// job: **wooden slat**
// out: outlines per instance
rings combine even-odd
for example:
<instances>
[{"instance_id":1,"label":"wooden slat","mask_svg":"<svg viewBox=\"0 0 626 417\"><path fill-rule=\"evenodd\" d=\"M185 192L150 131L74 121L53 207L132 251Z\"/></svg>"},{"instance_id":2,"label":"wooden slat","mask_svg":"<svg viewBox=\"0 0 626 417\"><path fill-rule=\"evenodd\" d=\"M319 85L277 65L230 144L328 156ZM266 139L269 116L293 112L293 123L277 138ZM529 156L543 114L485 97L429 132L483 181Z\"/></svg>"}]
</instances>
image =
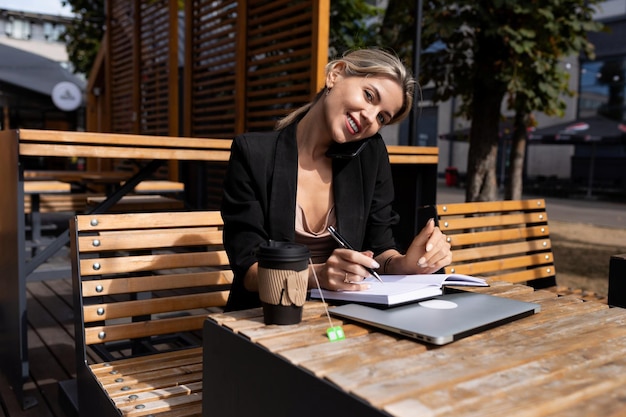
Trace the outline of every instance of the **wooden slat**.
<instances>
[{"instance_id":1,"label":"wooden slat","mask_svg":"<svg viewBox=\"0 0 626 417\"><path fill-rule=\"evenodd\" d=\"M551 247L551 242L547 239L525 241L505 244L484 246L476 246L465 249L455 249L453 253L454 262L464 262L470 260L487 259L496 257L502 259L512 255L541 251L550 251Z\"/></svg>"},{"instance_id":2,"label":"wooden slat","mask_svg":"<svg viewBox=\"0 0 626 417\"><path fill-rule=\"evenodd\" d=\"M136 406L122 407L120 409L124 414L125 416L134 417L138 417L160 413L172 410L174 408L185 406L194 405L193 410L197 410L202 404L202 393L191 393L190 395L184 396L180 396L165 400L157 401L146 404L148 405L143 409L139 410L134 407Z\"/></svg>"},{"instance_id":3,"label":"wooden slat","mask_svg":"<svg viewBox=\"0 0 626 417\"><path fill-rule=\"evenodd\" d=\"M109 146L101 145L97 146L89 145L76 145L70 144L64 145L42 144L31 144L25 143L20 146L20 155L27 156L51 156L74 157L125 158L172 160L207 161L228 161L230 155L229 151L219 151L196 149L184 149L179 148L175 149L162 147L162 148L151 147L147 148L140 147L118 146Z\"/></svg>"},{"instance_id":4,"label":"wooden slat","mask_svg":"<svg viewBox=\"0 0 626 417\"><path fill-rule=\"evenodd\" d=\"M130 272L140 272L162 270L180 268L188 268L208 266L223 266L228 265L228 259L225 251L213 251L209 252L201 252L136 256L131 256L112 258L84 259L80 261L81 275L86 276L103 275Z\"/></svg>"},{"instance_id":5,"label":"wooden slat","mask_svg":"<svg viewBox=\"0 0 626 417\"><path fill-rule=\"evenodd\" d=\"M88 297L142 292L149 291L156 291L168 289L193 288L198 287L224 285L232 283L233 273L229 270L215 271L191 273L167 275L158 275L147 277L138 277L107 279L88 280L82 282L82 293L83 297Z\"/></svg>"},{"instance_id":6,"label":"wooden slat","mask_svg":"<svg viewBox=\"0 0 626 417\"><path fill-rule=\"evenodd\" d=\"M551 269L548 272L554 275L555 270L551 253L541 253L533 255L504 258L499 258L494 260L480 261L475 261L463 264L456 264L445 268L451 273L458 273L470 275L480 275L487 274L487 276L494 276L503 281L502 275L513 269L537 267Z\"/></svg>"},{"instance_id":7,"label":"wooden slat","mask_svg":"<svg viewBox=\"0 0 626 417\"><path fill-rule=\"evenodd\" d=\"M388 145L387 148L389 155L412 155L410 154L419 155L430 155L437 156L439 152L438 147L432 146L410 146Z\"/></svg>"},{"instance_id":8,"label":"wooden slat","mask_svg":"<svg viewBox=\"0 0 626 417\"><path fill-rule=\"evenodd\" d=\"M154 401L158 401L178 396L187 395L197 392L201 392L202 388L202 381L197 382L187 383L184 384L166 387L161 389L152 389L146 392L142 392L135 394L130 394L136 396L130 401L127 394L122 398L116 398L115 402L118 407L133 407L138 404L147 404Z\"/></svg>"},{"instance_id":9,"label":"wooden slat","mask_svg":"<svg viewBox=\"0 0 626 417\"><path fill-rule=\"evenodd\" d=\"M454 247L456 247L473 244L483 244L493 242L504 242L512 240L536 238L545 237L549 236L549 227L545 225L526 228L501 229L488 231L479 231L471 233L446 234L450 238L449 243Z\"/></svg>"},{"instance_id":10,"label":"wooden slat","mask_svg":"<svg viewBox=\"0 0 626 417\"><path fill-rule=\"evenodd\" d=\"M44 194L40 196L39 212L43 213L62 212L80 212L85 211L87 204L87 198L93 194L87 193L72 193L68 194ZM31 196L26 195L24 199L24 212L29 213L32 211Z\"/></svg>"},{"instance_id":11,"label":"wooden slat","mask_svg":"<svg viewBox=\"0 0 626 417\"><path fill-rule=\"evenodd\" d=\"M503 226L523 224L524 226L529 223L546 223L548 220L546 212L538 212L536 213L524 213L514 214L492 215L464 217L443 217L440 223L440 229L445 232L468 229L477 229L485 227L499 227Z\"/></svg>"},{"instance_id":12,"label":"wooden slat","mask_svg":"<svg viewBox=\"0 0 626 417\"><path fill-rule=\"evenodd\" d=\"M224 306L227 299L227 292L213 292L207 293L188 295L178 295L174 297L169 297L155 298L143 300L123 301L112 303L97 304L85 306L83 319L85 323L120 318L180 311L191 309L203 308L208 305L219 306Z\"/></svg>"},{"instance_id":13,"label":"wooden slat","mask_svg":"<svg viewBox=\"0 0 626 417\"><path fill-rule=\"evenodd\" d=\"M545 209L545 201L542 199L531 199L529 200L506 200L500 201L478 202L455 203L449 204L441 204L437 205L437 211L443 215L457 215L485 213L494 212L517 211L525 211L530 210Z\"/></svg>"},{"instance_id":14,"label":"wooden slat","mask_svg":"<svg viewBox=\"0 0 626 417\"><path fill-rule=\"evenodd\" d=\"M130 372L134 369L139 370L139 372L143 372L147 370L165 368L169 367L168 364L172 361L187 363L198 363L198 357L202 357L202 347L195 347L181 350L159 353L154 357L146 356L134 357L125 359L121 359L110 362L93 364L89 366L91 371L100 378L104 378L111 374L112 371L119 372ZM160 359L155 361L156 356Z\"/></svg>"},{"instance_id":15,"label":"wooden slat","mask_svg":"<svg viewBox=\"0 0 626 417\"><path fill-rule=\"evenodd\" d=\"M180 192L184 191L184 183L176 181L156 180L147 180L139 183L134 189L135 192L148 193L155 193L164 192L168 193L175 192Z\"/></svg>"},{"instance_id":16,"label":"wooden slat","mask_svg":"<svg viewBox=\"0 0 626 417\"><path fill-rule=\"evenodd\" d=\"M201 329L204 321L207 315L203 315L154 320L138 323L119 324L107 326L96 326L85 329L85 339L87 344L93 344L121 340L145 337L151 336L157 334L167 334L181 332L186 332ZM103 340L97 336L101 332L105 332L106 336Z\"/></svg>"},{"instance_id":17,"label":"wooden slat","mask_svg":"<svg viewBox=\"0 0 626 417\"><path fill-rule=\"evenodd\" d=\"M129 370L125 372L117 371L116 375L101 375L98 379L102 386L113 399L128 399L129 395L150 391L152 389L164 388L177 385L177 380L179 384L194 383L201 380L202 362L202 356L196 356L194 361L183 362L176 360L167 360L163 362L165 366L153 369L141 370ZM156 353L153 359L157 361L162 360L161 355Z\"/></svg>"},{"instance_id":18,"label":"wooden slat","mask_svg":"<svg viewBox=\"0 0 626 417\"><path fill-rule=\"evenodd\" d=\"M62 131L19 129L19 137L21 143L37 143L60 144L64 143L76 145L93 145L115 146L122 145L126 147L164 148L168 149L229 150L232 142L231 140L219 139L192 138L178 137L174 140L170 137L126 134Z\"/></svg>"},{"instance_id":19,"label":"wooden slat","mask_svg":"<svg viewBox=\"0 0 626 417\"><path fill-rule=\"evenodd\" d=\"M206 227L167 229L145 230L115 231L113 232L102 232L95 236L83 236L79 237L79 246L81 250L86 253L91 252L100 252L116 250L136 249L143 248L147 249L158 248L164 248L174 246L184 246L217 245L222 243L222 231L213 226Z\"/></svg>"},{"instance_id":20,"label":"wooden slat","mask_svg":"<svg viewBox=\"0 0 626 417\"><path fill-rule=\"evenodd\" d=\"M389 157L390 163L395 164L438 164L438 156L426 155L390 155Z\"/></svg>"},{"instance_id":21,"label":"wooden slat","mask_svg":"<svg viewBox=\"0 0 626 417\"><path fill-rule=\"evenodd\" d=\"M71 190L71 184L64 182L56 180L34 180L30 181L24 181L24 192L32 194L59 193L69 193Z\"/></svg>"},{"instance_id":22,"label":"wooden slat","mask_svg":"<svg viewBox=\"0 0 626 417\"><path fill-rule=\"evenodd\" d=\"M125 214L116 214L79 216L77 219L77 227L81 230L87 231L122 230L126 229L131 230L161 228L223 225L220 212L214 211L208 212L204 211L190 212L185 212L183 216L179 213L149 213L150 218L145 218L146 214L129 213ZM144 219L143 221L137 221L140 219Z\"/></svg>"}]
</instances>

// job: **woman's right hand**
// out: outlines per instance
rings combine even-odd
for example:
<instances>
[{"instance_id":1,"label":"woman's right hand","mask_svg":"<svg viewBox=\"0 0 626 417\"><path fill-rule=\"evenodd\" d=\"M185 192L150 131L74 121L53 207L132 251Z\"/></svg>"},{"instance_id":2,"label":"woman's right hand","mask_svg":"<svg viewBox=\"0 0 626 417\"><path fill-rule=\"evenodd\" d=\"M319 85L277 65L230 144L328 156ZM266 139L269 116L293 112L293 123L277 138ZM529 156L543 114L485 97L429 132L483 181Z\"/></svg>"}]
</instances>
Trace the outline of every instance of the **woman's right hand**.
<instances>
[{"instance_id":1,"label":"woman's right hand","mask_svg":"<svg viewBox=\"0 0 626 417\"><path fill-rule=\"evenodd\" d=\"M366 267L377 269L379 265L373 258L373 254L371 251L359 252L347 249L336 248L324 264L320 264L314 265L315 271L320 282L320 287L330 290L357 291L369 288L368 284L358 284L370 275ZM316 288L315 278L310 274L309 288Z\"/></svg>"}]
</instances>

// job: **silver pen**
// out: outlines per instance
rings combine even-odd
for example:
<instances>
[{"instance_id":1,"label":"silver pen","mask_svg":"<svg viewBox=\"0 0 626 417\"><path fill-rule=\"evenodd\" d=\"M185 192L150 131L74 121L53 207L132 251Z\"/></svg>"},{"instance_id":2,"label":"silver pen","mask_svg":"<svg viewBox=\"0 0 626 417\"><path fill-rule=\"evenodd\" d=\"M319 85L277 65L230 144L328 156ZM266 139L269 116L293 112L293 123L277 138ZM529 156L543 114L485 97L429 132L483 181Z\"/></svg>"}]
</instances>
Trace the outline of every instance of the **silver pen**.
<instances>
[{"instance_id":1,"label":"silver pen","mask_svg":"<svg viewBox=\"0 0 626 417\"><path fill-rule=\"evenodd\" d=\"M340 235L336 229L332 225L327 228L333 238L339 243L339 245L346 249L355 250L342 235ZM381 278L376 271L369 267L365 267L365 269L379 281L383 283Z\"/></svg>"}]
</instances>

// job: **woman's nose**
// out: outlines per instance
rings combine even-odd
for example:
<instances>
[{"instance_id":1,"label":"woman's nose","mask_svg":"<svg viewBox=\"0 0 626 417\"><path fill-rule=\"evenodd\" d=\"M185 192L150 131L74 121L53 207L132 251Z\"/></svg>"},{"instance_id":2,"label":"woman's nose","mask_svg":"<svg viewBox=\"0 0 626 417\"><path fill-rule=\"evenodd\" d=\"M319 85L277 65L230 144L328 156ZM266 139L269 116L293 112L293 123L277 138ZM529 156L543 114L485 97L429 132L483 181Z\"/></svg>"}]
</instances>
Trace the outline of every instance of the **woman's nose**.
<instances>
[{"instance_id":1,"label":"woman's nose","mask_svg":"<svg viewBox=\"0 0 626 417\"><path fill-rule=\"evenodd\" d=\"M364 109L362 113L364 118L368 121L369 124L373 124L376 118L378 111L374 106L368 106L368 107Z\"/></svg>"}]
</instances>

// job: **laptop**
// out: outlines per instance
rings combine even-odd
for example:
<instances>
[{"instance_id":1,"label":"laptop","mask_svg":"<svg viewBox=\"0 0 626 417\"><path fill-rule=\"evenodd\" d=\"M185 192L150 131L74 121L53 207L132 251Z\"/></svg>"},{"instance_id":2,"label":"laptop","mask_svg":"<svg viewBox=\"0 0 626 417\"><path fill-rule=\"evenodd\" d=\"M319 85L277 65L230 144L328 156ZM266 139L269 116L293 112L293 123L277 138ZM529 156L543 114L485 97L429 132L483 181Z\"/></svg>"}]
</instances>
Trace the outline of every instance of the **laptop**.
<instances>
[{"instance_id":1,"label":"laptop","mask_svg":"<svg viewBox=\"0 0 626 417\"><path fill-rule=\"evenodd\" d=\"M418 302L397 307L383 309L359 304L346 304L329 309L330 314L339 318L351 320L385 330L400 334L407 337L437 345L443 345L485 330L531 315L540 311L540 306L537 304L484 294L468 292L453 292Z\"/></svg>"}]
</instances>

